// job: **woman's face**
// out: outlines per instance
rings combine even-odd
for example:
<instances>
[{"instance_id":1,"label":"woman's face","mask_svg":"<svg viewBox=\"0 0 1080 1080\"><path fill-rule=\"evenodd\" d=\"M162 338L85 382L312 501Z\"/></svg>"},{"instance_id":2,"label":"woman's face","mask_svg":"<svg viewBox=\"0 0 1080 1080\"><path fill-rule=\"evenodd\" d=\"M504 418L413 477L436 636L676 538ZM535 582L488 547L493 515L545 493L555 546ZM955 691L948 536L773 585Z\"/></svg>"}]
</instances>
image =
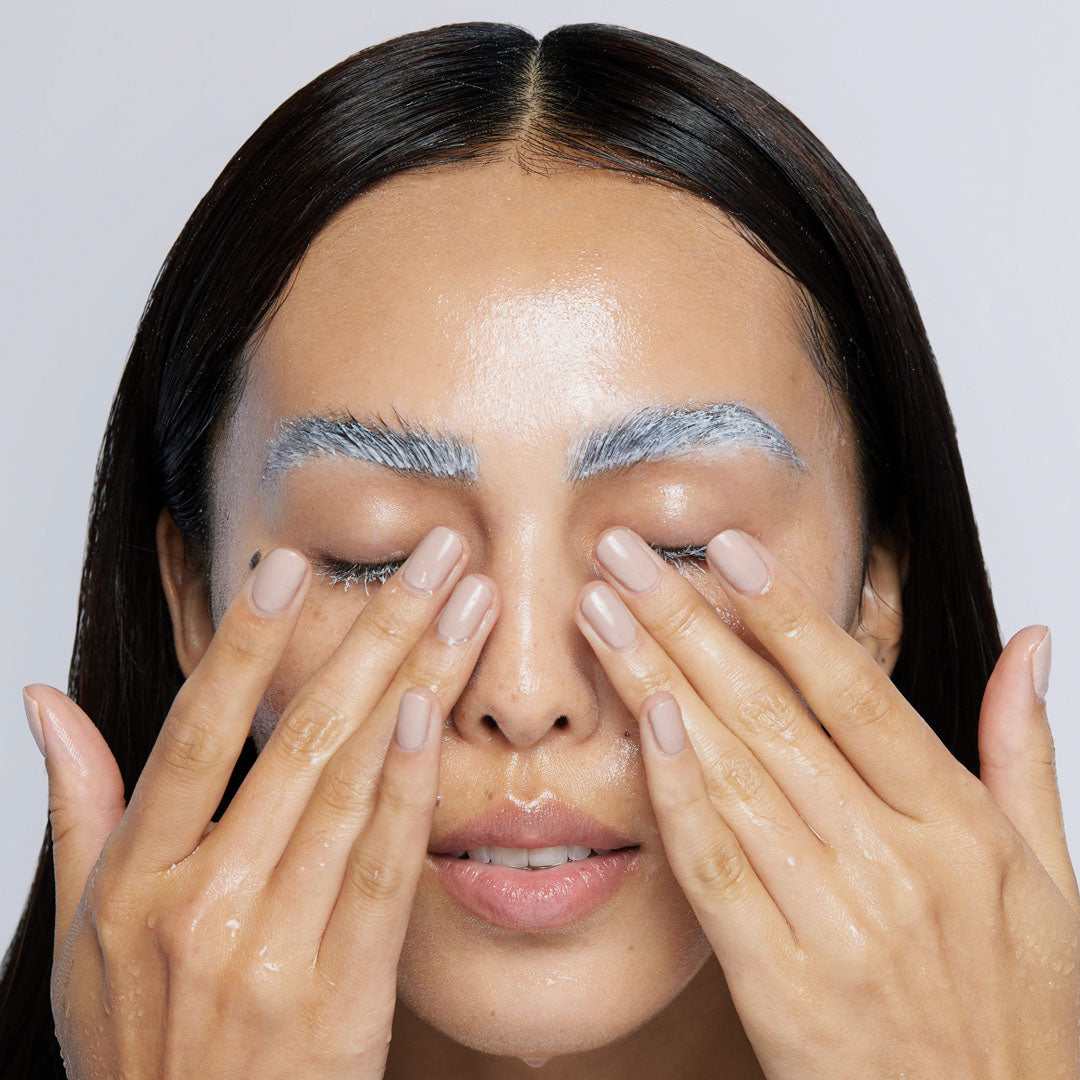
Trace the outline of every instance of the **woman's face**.
<instances>
[{"instance_id":1,"label":"woman's face","mask_svg":"<svg viewBox=\"0 0 1080 1080\"><path fill-rule=\"evenodd\" d=\"M686 192L600 170L568 169L540 176L504 162L438 167L392 177L353 201L315 238L251 362L249 381L221 442L214 487L213 612L218 616L243 579L253 553L286 544L318 559L376 563L403 558L434 525L445 524L467 536L474 568L496 581L502 611L445 726L432 844L493 806L562 800L639 843L640 867L602 908L563 928L528 933L495 926L457 905L426 866L419 887L400 967L400 997L418 1017L458 1042L493 1053L556 1053L604 1045L642 1025L672 1002L712 953L665 859L647 792L634 717L616 695L571 614L576 593L597 571L593 546L606 527L624 524L665 549L701 545L728 526L752 532L800 573L838 624L853 627L862 587L860 513L853 438L807 355L789 279L736 235L720 212ZM473 444L479 473L475 486L406 476L353 458L309 458L269 484L260 480L271 439L283 419L347 412L362 420L402 420ZM748 442L722 440L690 453L566 482L568 452L581 434L646 407L741 402L778 427L806 466L802 470ZM316 578L291 646L257 717L254 732L260 750L292 693L332 652L366 602L365 587ZM725 615L721 592L700 563L685 562L681 571Z\"/></svg>"}]
</instances>

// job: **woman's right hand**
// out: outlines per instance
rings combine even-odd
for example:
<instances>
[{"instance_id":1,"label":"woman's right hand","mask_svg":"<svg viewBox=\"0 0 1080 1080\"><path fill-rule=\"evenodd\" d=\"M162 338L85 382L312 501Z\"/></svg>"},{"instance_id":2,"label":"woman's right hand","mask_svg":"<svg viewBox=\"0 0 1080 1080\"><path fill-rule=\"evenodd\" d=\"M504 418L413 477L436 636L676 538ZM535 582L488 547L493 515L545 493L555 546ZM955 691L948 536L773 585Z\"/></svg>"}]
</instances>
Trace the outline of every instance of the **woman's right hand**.
<instances>
[{"instance_id":1,"label":"woman's right hand","mask_svg":"<svg viewBox=\"0 0 1080 1080\"><path fill-rule=\"evenodd\" d=\"M459 535L441 527L432 531L397 572L374 593L335 652L298 690L219 823L211 823L261 699L294 631L312 576L306 558L285 548L265 557L227 610L206 651L175 699L126 808L118 766L91 720L59 690L28 687L28 714L41 722L46 750L57 898L51 997L57 1035L71 1080L161 1077L227 1078L382 1077L396 996L397 963L428 841L437 791L442 719L459 697L498 613L498 592L490 578L462 574L469 554ZM487 586L489 607L467 610L461 608L476 586Z\"/></svg>"}]
</instances>

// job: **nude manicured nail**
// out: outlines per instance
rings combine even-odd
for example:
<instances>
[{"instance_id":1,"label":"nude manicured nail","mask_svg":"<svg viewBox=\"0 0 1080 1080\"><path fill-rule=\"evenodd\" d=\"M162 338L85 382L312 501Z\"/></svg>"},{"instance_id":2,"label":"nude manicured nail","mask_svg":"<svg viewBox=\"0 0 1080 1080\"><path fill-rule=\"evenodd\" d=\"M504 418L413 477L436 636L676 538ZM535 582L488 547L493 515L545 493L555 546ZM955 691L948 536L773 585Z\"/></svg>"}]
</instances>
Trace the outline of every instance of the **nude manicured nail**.
<instances>
[{"instance_id":1,"label":"nude manicured nail","mask_svg":"<svg viewBox=\"0 0 1080 1080\"><path fill-rule=\"evenodd\" d=\"M453 590L440 615L437 626L438 635L447 643L456 644L469 640L479 627L491 603L492 590L482 579L469 575L462 579Z\"/></svg>"},{"instance_id":2,"label":"nude manicured nail","mask_svg":"<svg viewBox=\"0 0 1080 1080\"><path fill-rule=\"evenodd\" d=\"M464 546L454 530L438 525L428 533L409 557L402 571L402 580L406 588L417 594L428 595L444 583L460 557Z\"/></svg>"},{"instance_id":3,"label":"nude manicured nail","mask_svg":"<svg viewBox=\"0 0 1080 1080\"><path fill-rule=\"evenodd\" d=\"M660 578L659 570L642 541L628 529L615 529L606 533L598 543L596 553L601 564L629 591L640 594L649 592L659 584Z\"/></svg>"},{"instance_id":4,"label":"nude manicured nail","mask_svg":"<svg viewBox=\"0 0 1080 1080\"><path fill-rule=\"evenodd\" d=\"M430 727L431 713L431 702L424 694L418 693L411 689L404 692L400 700L395 730L395 737L399 746L406 751L415 751L420 749L426 741Z\"/></svg>"},{"instance_id":5,"label":"nude manicured nail","mask_svg":"<svg viewBox=\"0 0 1080 1080\"><path fill-rule=\"evenodd\" d=\"M1031 655L1031 668L1034 692L1037 699L1040 703L1044 703L1048 692L1048 688L1052 656L1052 643L1050 631L1048 627L1046 633L1042 640Z\"/></svg>"},{"instance_id":6,"label":"nude manicured nail","mask_svg":"<svg viewBox=\"0 0 1080 1080\"><path fill-rule=\"evenodd\" d=\"M39 708L38 703L23 689L24 706L30 731L41 754L45 756L46 750Z\"/></svg>"},{"instance_id":7,"label":"nude manicured nail","mask_svg":"<svg viewBox=\"0 0 1080 1080\"><path fill-rule=\"evenodd\" d=\"M669 756L676 756L685 746L685 730L679 705L674 698L668 698L655 705L649 710L648 715L655 739L662 752Z\"/></svg>"},{"instance_id":8,"label":"nude manicured nail","mask_svg":"<svg viewBox=\"0 0 1080 1080\"><path fill-rule=\"evenodd\" d=\"M623 650L630 647L635 641L637 636L635 622L616 592L608 584L601 584L589 590L581 600L581 610L588 622L607 645L616 650Z\"/></svg>"},{"instance_id":9,"label":"nude manicured nail","mask_svg":"<svg viewBox=\"0 0 1080 1080\"><path fill-rule=\"evenodd\" d=\"M770 576L768 568L743 534L736 530L726 530L709 541L706 551L707 558L721 574L738 592L754 595L763 593L769 584Z\"/></svg>"},{"instance_id":10,"label":"nude manicured nail","mask_svg":"<svg viewBox=\"0 0 1080 1080\"><path fill-rule=\"evenodd\" d=\"M284 611L292 601L305 579L308 567L306 559L297 552L283 547L272 551L259 563L251 592L251 602L254 609L263 615L277 615Z\"/></svg>"}]
</instances>

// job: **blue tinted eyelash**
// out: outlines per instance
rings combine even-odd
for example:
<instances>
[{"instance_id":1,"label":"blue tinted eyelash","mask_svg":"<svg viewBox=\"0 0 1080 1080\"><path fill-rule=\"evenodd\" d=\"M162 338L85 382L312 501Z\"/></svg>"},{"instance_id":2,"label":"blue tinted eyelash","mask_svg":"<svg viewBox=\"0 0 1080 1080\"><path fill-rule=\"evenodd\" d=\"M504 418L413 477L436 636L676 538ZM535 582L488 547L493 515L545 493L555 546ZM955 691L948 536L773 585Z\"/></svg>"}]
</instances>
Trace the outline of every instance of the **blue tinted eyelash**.
<instances>
[{"instance_id":1,"label":"blue tinted eyelash","mask_svg":"<svg viewBox=\"0 0 1080 1080\"><path fill-rule=\"evenodd\" d=\"M365 595L369 595L369 584L374 583L381 584L390 578L403 564L405 559L381 563L351 563L335 561L328 561L322 570L316 571L316 575L326 578L332 586L343 585L343 591L347 591L352 584L364 584Z\"/></svg>"},{"instance_id":2,"label":"blue tinted eyelash","mask_svg":"<svg viewBox=\"0 0 1080 1080\"><path fill-rule=\"evenodd\" d=\"M316 575L326 578L332 586L341 585L346 592L352 584L364 584L365 595L369 595L369 586L373 583L382 584L396 573L406 560L398 560L384 563L351 563L336 561L328 561L322 570L316 571ZM686 560L693 562L703 561L705 557L705 545L674 548L665 548L654 545L649 545L663 558L680 568Z\"/></svg>"}]
</instances>

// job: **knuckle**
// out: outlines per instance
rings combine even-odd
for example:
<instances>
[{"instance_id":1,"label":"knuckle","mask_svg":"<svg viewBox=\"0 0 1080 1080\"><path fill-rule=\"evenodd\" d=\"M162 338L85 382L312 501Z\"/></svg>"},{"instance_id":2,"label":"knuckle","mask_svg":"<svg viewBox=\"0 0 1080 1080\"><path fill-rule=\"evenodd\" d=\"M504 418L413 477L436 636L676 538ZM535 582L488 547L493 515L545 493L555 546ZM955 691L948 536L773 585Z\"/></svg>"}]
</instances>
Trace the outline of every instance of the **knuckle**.
<instances>
[{"instance_id":1,"label":"knuckle","mask_svg":"<svg viewBox=\"0 0 1080 1080\"><path fill-rule=\"evenodd\" d=\"M273 624L267 620L259 618L249 611L229 613L234 617L227 615L212 644L215 652L219 653L227 666L264 666L275 661L278 650L278 644L274 635L268 632Z\"/></svg>"},{"instance_id":2,"label":"knuckle","mask_svg":"<svg viewBox=\"0 0 1080 1080\"><path fill-rule=\"evenodd\" d=\"M379 906L388 902L400 889L403 877L393 862L386 856L385 852L364 847L353 853L348 862L346 872L346 881L350 889L364 905Z\"/></svg>"},{"instance_id":3,"label":"knuckle","mask_svg":"<svg viewBox=\"0 0 1080 1080\"><path fill-rule=\"evenodd\" d=\"M399 606L393 603L394 595L381 594L361 612L359 630L376 644L384 647L388 644L401 646L408 642L413 636L413 629L406 616Z\"/></svg>"},{"instance_id":4,"label":"knuckle","mask_svg":"<svg viewBox=\"0 0 1080 1080\"><path fill-rule=\"evenodd\" d=\"M439 650L438 656L426 652L409 657L399 670L397 682L398 696L410 687L425 687L434 691L446 685L448 675L454 665L463 651Z\"/></svg>"},{"instance_id":5,"label":"knuckle","mask_svg":"<svg viewBox=\"0 0 1080 1080\"><path fill-rule=\"evenodd\" d=\"M860 676L843 682L838 689L836 698L841 714L855 727L861 729L876 729L891 716L891 704L878 688L868 685Z\"/></svg>"},{"instance_id":6,"label":"knuckle","mask_svg":"<svg viewBox=\"0 0 1080 1080\"><path fill-rule=\"evenodd\" d=\"M99 873L92 873L86 887L87 905L91 924L103 948L111 947L126 935L133 922L132 907L130 900L121 889Z\"/></svg>"},{"instance_id":7,"label":"knuckle","mask_svg":"<svg viewBox=\"0 0 1080 1080\"><path fill-rule=\"evenodd\" d=\"M777 637L801 640L808 636L814 624L814 615L808 608L789 599L781 599L777 597L774 601L775 605L768 620L770 629Z\"/></svg>"},{"instance_id":8,"label":"knuckle","mask_svg":"<svg viewBox=\"0 0 1080 1080\"><path fill-rule=\"evenodd\" d=\"M692 599L678 594L658 615L656 625L659 636L666 639L689 640L701 640L705 632L700 605Z\"/></svg>"},{"instance_id":9,"label":"knuckle","mask_svg":"<svg viewBox=\"0 0 1080 1080\"><path fill-rule=\"evenodd\" d=\"M774 740L794 741L799 731L798 717L789 699L778 686L765 684L752 687L739 697L735 711L736 717L743 731L763 732Z\"/></svg>"},{"instance_id":10,"label":"knuckle","mask_svg":"<svg viewBox=\"0 0 1080 1080\"><path fill-rule=\"evenodd\" d=\"M697 860L694 867L695 881L702 889L724 901L736 900L745 893L748 883L748 866L745 856L736 844L719 841L710 846L704 855Z\"/></svg>"},{"instance_id":11,"label":"knuckle","mask_svg":"<svg viewBox=\"0 0 1080 1080\"><path fill-rule=\"evenodd\" d=\"M214 719L200 710L193 709L184 711L174 717L162 746L163 757L169 767L182 771L200 771L217 766L226 752L225 743Z\"/></svg>"},{"instance_id":12,"label":"knuckle","mask_svg":"<svg viewBox=\"0 0 1080 1080\"><path fill-rule=\"evenodd\" d=\"M334 733L341 728L344 720L344 712L338 703L318 691L306 693L305 697L285 710L273 733L281 750L292 760L310 764L320 761L334 744Z\"/></svg>"},{"instance_id":13,"label":"knuckle","mask_svg":"<svg viewBox=\"0 0 1080 1080\"><path fill-rule=\"evenodd\" d=\"M714 765L710 779L710 788L726 800L734 797L738 802L754 804L760 801L764 791L764 783L760 767L743 754L733 751L720 754Z\"/></svg>"},{"instance_id":14,"label":"knuckle","mask_svg":"<svg viewBox=\"0 0 1080 1080\"><path fill-rule=\"evenodd\" d=\"M321 801L330 809L339 814L355 815L368 807L372 800L372 784L370 778L363 775L358 769L351 767L335 767L331 765L324 772L320 784L321 790L320 795Z\"/></svg>"},{"instance_id":15,"label":"knuckle","mask_svg":"<svg viewBox=\"0 0 1080 1080\"><path fill-rule=\"evenodd\" d=\"M433 810L433 805L425 786L403 777L385 777L379 798L382 807L393 819L408 823L425 816Z\"/></svg>"}]
</instances>

